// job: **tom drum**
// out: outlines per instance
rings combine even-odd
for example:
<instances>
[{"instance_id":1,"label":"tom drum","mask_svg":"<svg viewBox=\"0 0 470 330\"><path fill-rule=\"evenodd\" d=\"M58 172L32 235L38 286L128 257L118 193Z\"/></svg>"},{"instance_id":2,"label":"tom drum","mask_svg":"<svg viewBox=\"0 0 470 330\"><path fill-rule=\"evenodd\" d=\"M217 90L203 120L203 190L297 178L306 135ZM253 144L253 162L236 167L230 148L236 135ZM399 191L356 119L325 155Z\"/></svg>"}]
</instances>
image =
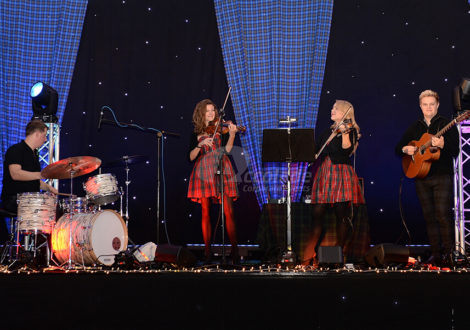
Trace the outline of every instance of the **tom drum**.
<instances>
[{"instance_id":1,"label":"tom drum","mask_svg":"<svg viewBox=\"0 0 470 330\"><path fill-rule=\"evenodd\" d=\"M107 173L105 174L99 174L89 178L84 184L83 186L86 192L88 200L97 205L102 206L111 203L115 201L119 198L118 183L115 176L112 174Z\"/></svg>"},{"instance_id":2,"label":"tom drum","mask_svg":"<svg viewBox=\"0 0 470 330\"><path fill-rule=\"evenodd\" d=\"M57 199L54 194L47 192L43 193L37 192L25 192L17 195L18 209L17 213L18 225L18 230L21 232L40 232L48 234L51 233L55 223L56 213Z\"/></svg>"}]
</instances>

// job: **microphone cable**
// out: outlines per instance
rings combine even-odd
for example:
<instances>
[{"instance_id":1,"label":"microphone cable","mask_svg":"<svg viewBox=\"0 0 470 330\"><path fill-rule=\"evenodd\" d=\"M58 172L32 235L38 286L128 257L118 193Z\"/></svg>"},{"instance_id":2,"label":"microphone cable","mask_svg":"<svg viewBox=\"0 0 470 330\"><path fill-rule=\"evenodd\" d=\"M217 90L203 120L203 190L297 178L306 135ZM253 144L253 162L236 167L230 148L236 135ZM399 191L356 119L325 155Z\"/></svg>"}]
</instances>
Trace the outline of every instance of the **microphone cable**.
<instances>
[{"instance_id":1,"label":"microphone cable","mask_svg":"<svg viewBox=\"0 0 470 330\"><path fill-rule=\"evenodd\" d=\"M408 246L411 242L411 235L406 223L403 212L402 199L402 192L404 177L401 177L400 181L399 190L399 206L400 216L403 226L406 231L408 238ZM396 245L400 240L403 232L402 232L396 241Z\"/></svg>"}]
</instances>

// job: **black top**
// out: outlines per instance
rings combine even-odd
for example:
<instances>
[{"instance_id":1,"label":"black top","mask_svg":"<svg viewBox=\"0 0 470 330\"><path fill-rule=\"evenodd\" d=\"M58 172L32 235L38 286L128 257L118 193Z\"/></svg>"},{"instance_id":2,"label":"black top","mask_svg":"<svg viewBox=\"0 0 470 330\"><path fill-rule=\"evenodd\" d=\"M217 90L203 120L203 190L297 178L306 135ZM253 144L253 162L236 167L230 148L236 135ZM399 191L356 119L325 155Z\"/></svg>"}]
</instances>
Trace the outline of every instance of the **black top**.
<instances>
[{"instance_id":1,"label":"black top","mask_svg":"<svg viewBox=\"0 0 470 330\"><path fill-rule=\"evenodd\" d=\"M198 134L194 133L191 134L189 147L188 154L188 159L190 159L190 152L197 146L199 142L197 138ZM227 143L229 138L229 134L228 133L226 134L222 134L221 139L221 146L225 147ZM200 152L197 157L192 161L195 161L201 154ZM226 152L226 148L225 151L228 155L229 153Z\"/></svg>"},{"instance_id":2,"label":"black top","mask_svg":"<svg viewBox=\"0 0 470 330\"><path fill-rule=\"evenodd\" d=\"M357 141L357 133L356 129L352 129L348 134L351 142L351 146L345 150L342 146L342 135L341 133L335 136L330 142L323 150L321 154L322 158L328 156L333 164L345 164L352 165L350 157L354 148L354 146ZM327 140L331 133L331 129L327 129L323 131L318 140L317 147L317 153Z\"/></svg>"},{"instance_id":3,"label":"black top","mask_svg":"<svg viewBox=\"0 0 470 330\"><path fill-rule=\"evenodd\" d=\"M13 164L17 164L21 165L22 170L33 172L37 172L41 171L38 154L37 150L33 150L22 140L21 142L9 147L5 155L3 170L3 185L1 198L5 201L8 197L15 196L19 193L28 192L40 192L40 180L24 181L17 181L12 179L9 169L9 165Z\"/></svg>"},{"instance_id":4,"label":"black top","mask_svg":"<svg viewBox=\"0 0 470 330\"><path fill-rule=\"evenodd\" d=\"M458 132L455 126L443 134L444 140L444 147L440 153L440 158L436 161L432 162L431 168L427 176L431 176L435 174L453 174L453 162L452 157L456 157L459 152L459 141ZM449 123L449 120L438 114L432 118L429 127L423 119L414 122L406 131L396 146L395 151L397 155L403 156L402 148L407 145L411 140L419 140L424 133L435 134Z\"/></svg>"}]
</instances>

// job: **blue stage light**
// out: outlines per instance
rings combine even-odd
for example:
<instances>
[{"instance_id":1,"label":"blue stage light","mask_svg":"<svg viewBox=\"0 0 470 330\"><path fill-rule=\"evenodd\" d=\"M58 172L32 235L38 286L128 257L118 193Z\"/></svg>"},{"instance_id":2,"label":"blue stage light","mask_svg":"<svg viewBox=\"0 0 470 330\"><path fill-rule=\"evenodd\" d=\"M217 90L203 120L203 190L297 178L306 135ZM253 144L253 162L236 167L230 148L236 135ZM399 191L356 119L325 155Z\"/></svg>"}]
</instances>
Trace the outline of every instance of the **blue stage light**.
<instances>
[{"instance_id":1,"label":"blue stage light","mask_svg":"<svg viewBox=\"0 0 470 330\"><path fill-rule=\"evenodd\" d=\"M37 97L42 91L44 86L42 82L37 82L32 86L30 94L32 98Z\"/></svg>"},{"instance_id":2,"label":"blue stage light","mask_svg":"<svg viewBox=\"0 0 470 330\"><path fill-rule=\"evenodd\" d=\"M36 82L32 87L30 93L32 99L33 119L38 119L42 120L46 122L51 122L55 123L59 120L56 116L58 105L58 95L57 91L48 85L42 82Z\"/></svg>"}]
</instances>

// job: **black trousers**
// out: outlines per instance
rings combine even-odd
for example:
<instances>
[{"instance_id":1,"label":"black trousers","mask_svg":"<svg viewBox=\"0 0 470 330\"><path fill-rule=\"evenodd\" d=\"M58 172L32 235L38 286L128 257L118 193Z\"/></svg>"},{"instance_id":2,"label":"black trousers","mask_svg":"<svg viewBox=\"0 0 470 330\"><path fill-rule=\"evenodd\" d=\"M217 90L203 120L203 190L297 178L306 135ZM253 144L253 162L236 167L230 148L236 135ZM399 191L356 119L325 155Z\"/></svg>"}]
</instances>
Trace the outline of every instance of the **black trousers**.
<instances>
[{"instance_id":1,"label":"black trousers","mask_svg":"<svg viewBox=\"0 0 470 330\"><path fill-rule=\"evenodd\" d=\"M453 181L451 175L445 175L441 174L415 180L416 191L420 202L427 229L427 233L432 252L434 256L438 257L442 254L450 254L454 247L454 222L452 209L453 207Z\"/></svg>"}]
</instances>

